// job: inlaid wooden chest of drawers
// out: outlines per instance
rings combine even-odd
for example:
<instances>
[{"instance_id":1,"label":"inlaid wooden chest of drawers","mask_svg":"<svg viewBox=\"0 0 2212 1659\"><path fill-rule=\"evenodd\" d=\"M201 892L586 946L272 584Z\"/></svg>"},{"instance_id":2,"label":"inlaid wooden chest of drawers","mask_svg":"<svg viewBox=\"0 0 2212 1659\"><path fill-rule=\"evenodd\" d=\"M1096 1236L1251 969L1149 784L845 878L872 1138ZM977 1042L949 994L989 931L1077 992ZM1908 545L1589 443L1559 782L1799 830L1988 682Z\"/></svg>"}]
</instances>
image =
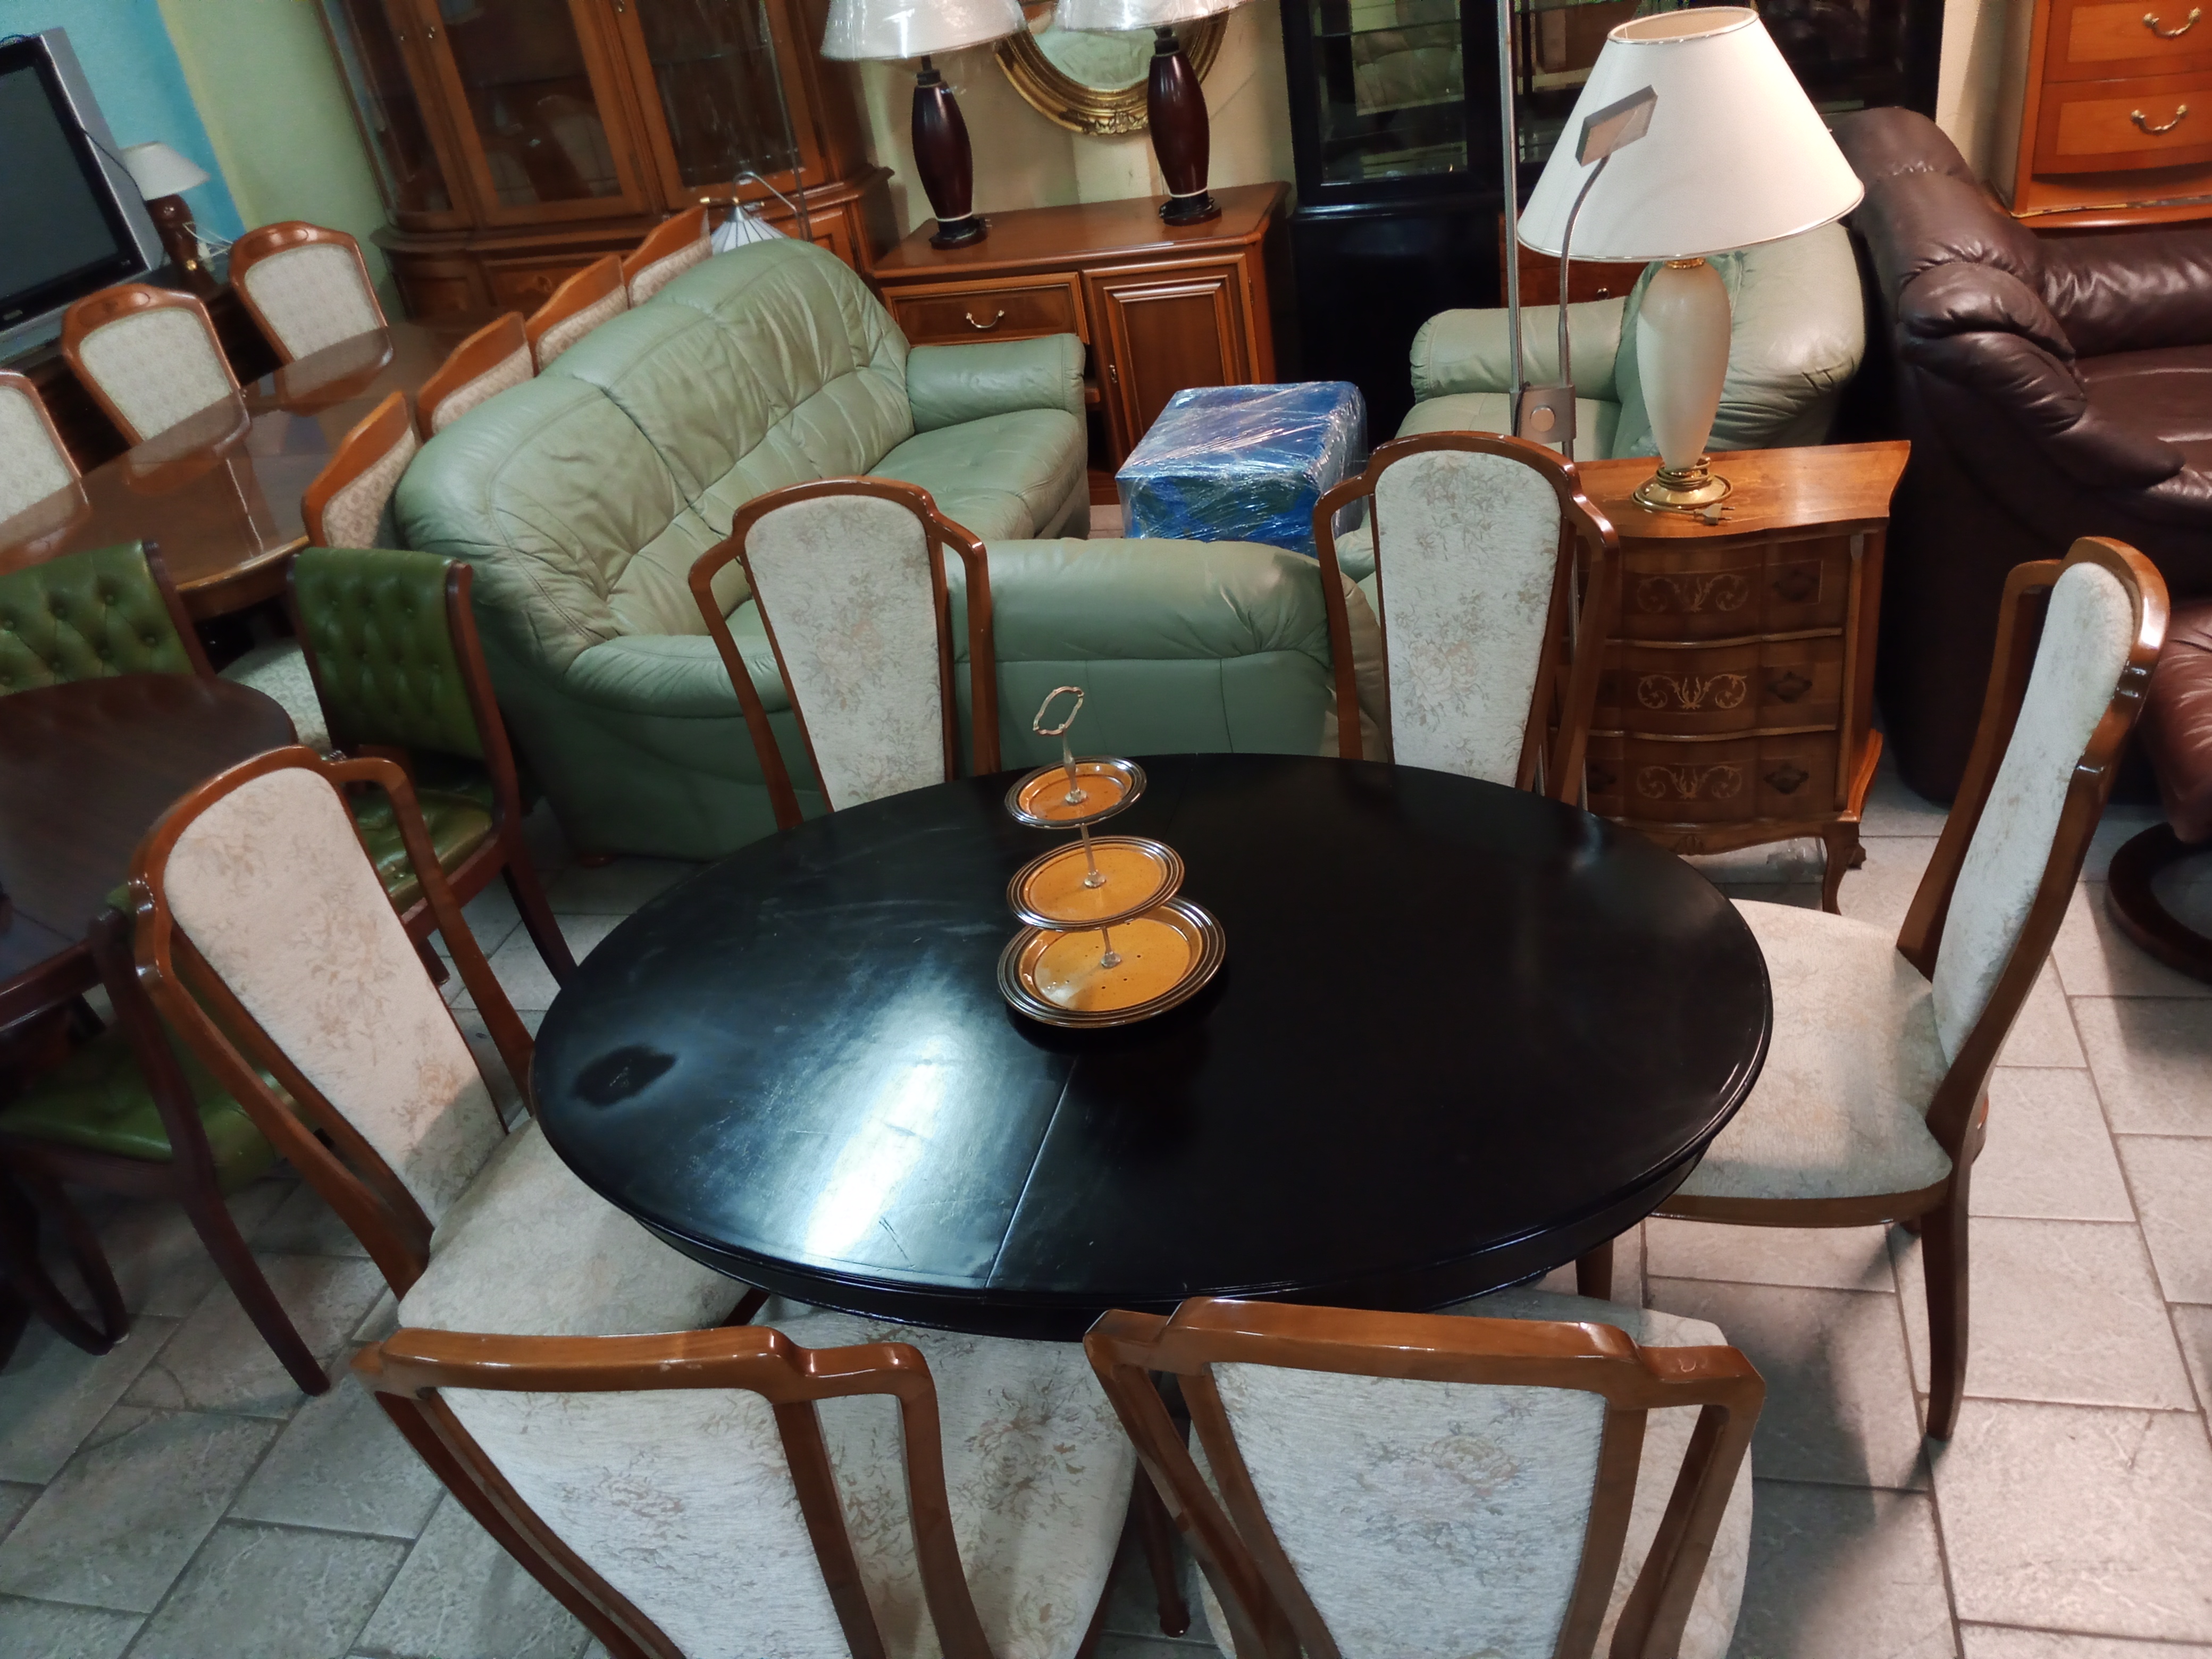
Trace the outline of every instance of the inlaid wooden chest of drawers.
<instances>
[{"instance_id":1,"label":"inlaid wooden chest of drawers","mask_svg":"<svg viewBox=\"0 0 2212 1659\"><path fill-rule=\"evenodd\" d=\"M1722 522L1644 510L1630 496L1655 465L1649 458L1591 462L1579 467L1583 491L1622 536L1621 613L1608 645L1587 760L1590 810L1638 829L1679 853L1710 853L1801 836L1820 836L1828 853L1823 900L1832 910L1843 872L1861 860L1857 823L1881 744L1872 726L1874 657L1888 508L1909 446L1893 442L1716 455L1713 467L1735 485Z\"/></svg>"}]
</instances>

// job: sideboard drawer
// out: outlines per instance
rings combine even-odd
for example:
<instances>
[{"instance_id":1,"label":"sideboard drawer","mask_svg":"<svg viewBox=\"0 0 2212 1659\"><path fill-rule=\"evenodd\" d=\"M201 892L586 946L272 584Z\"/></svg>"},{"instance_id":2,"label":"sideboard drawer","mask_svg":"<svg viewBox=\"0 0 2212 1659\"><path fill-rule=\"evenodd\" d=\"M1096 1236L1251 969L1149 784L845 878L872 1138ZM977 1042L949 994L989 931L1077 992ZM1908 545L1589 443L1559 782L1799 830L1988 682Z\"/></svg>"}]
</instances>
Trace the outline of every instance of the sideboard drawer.
<instances>
[{"instance_id":1,"label":"sideboard drawer","mask_svg":"<svg viewBox=\"0 0 2212 1659\"><path fill-rule=\"evenodd\" d=\"M1818 816L1836 807L1839 734L1832 732L1699 741L1593 732L1587 752L1589 806L1593 812L1634 823L1709 823Z\"/></svg>"},{"instance_id":2,"label":"sideboard drawer","mask_svg":"<svg viewBox=\"0 0 2212 1659\"><path fill-rule=\"evenodd\" d=\"M1697 641L1840 627L1847 618L1853 537L1845 533L1798 539L1692 544L1681 550L1631 556L1624 571L1620 635L1630 641Z\"/></svg>"},{"instance_id":3,"label":"sideboard drawer","mask_svg":"<svg viewBox=\"0 0 2212 1659\"><path fill-rule=\"evenodd\" d=\"M2167 75L2126 80L2055 82L2045 88L2034 142L2033 165L2038 173L2100 173L2191 165L2212 161L2212 71L2187 75Z\"/></svg>"},{"instance_id":4,"label":"sideboard drawer","mask_svg":"<svg viewBox=\"0 0 2212 1659\"><path fill-rule=\"evenodd\" d=\"M2203 0L2060 0L2053 13L2045 74L2046 81L2111 80L2124 76L2172 75L2212 68L2212 20L2207 20Z\"/></svg>"},{"instance_id":5,"label":"sideboard drawer","mask_svg":"<svg viewBox=\"0 0 2212 1659\"><path fill-rule=\"evenodd\" d=\"M981 339L1028 338L1058 333L1073 333L1088 341L1079 282L1073 275L1005 286L892 288L884 296L894 318L912 344L959 343Z\"/></svg>"},{"instance_id":6,"label":"sideboard drawer","mask_svg":"<svg viewBox=\"0 0 2212 1659\"><path fill-rule=\"evenodd\" d=\"M1836 726L1841 720L1844 641L1837 635L1817 638L1760 641L1688 649L1610 641L1594 721L1596 729L1644 734L1696 736L1783 728Z\"/></svg>"}]
</instances>

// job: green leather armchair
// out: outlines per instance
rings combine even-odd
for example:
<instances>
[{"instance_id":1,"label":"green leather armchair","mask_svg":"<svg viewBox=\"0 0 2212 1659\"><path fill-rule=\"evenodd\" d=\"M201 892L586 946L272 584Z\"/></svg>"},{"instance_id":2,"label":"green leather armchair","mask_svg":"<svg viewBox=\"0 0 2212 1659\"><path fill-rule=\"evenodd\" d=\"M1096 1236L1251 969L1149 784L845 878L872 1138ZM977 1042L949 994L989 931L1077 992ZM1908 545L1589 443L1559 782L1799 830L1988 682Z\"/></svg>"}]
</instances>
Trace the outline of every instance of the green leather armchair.
<instances>
[{"instance_id":1,"label":"green leather armchair","mask_svg":"<svg viewBox=\"0 0 2212 1659\"><path fill-rule=\"evenodd\" d=\"M1797 237L1712 258L1727 284L1733 319L1730 361L1710 447L1715 451L1811 445L1824 442L1844 387L1856 373L1865 350L1864 307L1855 258L1843 227L1832 224ZM1451 429L1504 431L1510 386L1510 340L1504 310L1442 312L1422 326L1411 351L1414 403L1396 435ZM1650 273L1648 270L1625 298L1576 303L1569 307L1573 379L1578 393L1577 454L1583 459L1656 454L1637 365L1636 323ZM1524 373L1534 382L1557 378L1557 307L1529 307L1523 311Z\"/></svg>"},{"instance_id":2,"label":"green leather armchair","mask_svg":"<svg viewBox=\"0 0 2212 1659\"><path fill-rule=\"evenodd\" d=\"M131 673L209 673L209 663L153 543L143 543L81 550L0 574L0 696L58 684Z\"/></svg>"}]
</instances>

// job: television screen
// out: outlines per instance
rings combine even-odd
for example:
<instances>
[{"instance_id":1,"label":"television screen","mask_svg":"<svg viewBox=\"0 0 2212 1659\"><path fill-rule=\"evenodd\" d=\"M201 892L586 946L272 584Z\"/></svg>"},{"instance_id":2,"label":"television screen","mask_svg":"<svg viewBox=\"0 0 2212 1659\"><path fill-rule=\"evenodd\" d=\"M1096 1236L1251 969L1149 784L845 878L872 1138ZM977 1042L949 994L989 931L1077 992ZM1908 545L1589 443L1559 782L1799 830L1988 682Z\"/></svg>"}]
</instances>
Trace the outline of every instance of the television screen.
<instances>
[{"instance_id":1,"label":"television screen","mask_svg":"<svg viewBox=\"0 0 2212 1659\"><path fill-rule=\"evenodd\" d=\"M0 330L146 269L89 137L80 127L43 46L34 39L0 46Z\"/></svg>"}]
</instances>

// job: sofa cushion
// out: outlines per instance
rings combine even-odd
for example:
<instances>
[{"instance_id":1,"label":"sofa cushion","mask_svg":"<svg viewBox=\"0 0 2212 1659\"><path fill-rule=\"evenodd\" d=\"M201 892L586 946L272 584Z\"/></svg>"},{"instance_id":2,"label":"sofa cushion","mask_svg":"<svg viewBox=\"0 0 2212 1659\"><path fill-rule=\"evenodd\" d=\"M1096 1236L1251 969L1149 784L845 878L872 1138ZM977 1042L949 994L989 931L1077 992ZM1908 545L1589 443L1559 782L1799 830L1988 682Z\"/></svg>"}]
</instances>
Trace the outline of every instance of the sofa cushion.
<instances>
[{"instance_id":1,"label":"sofa cushion","mask_svg":"<svg viewBox=\"0 0 2212 1659\"><path fill-rule=\"evenodd\" d=\"M1510 398L1505 392L1455 393L1417 402L1401 422L1395 436L1401 438L1442 431L1469 431L1501 434L1507 430ZM1577 452L1585 459L1610 455L1620 411L1619 404L1601 399L1577 398Z\"/></svg>"},{"instance_id":2,"label":"sofa cushion","mask_svg":"<svg viewBox=\"0 0 2212 1659\"><path fill-rule=\"evenodd\" d=\"M940 511L981 538L1022 538L1048 527L1086 472L1086 441L1082 423L1064 410L1032 410L997 415L915 434L891 449L869 470L878 476L913 483L929 491Z\"/></svg>"}]
</instances>

